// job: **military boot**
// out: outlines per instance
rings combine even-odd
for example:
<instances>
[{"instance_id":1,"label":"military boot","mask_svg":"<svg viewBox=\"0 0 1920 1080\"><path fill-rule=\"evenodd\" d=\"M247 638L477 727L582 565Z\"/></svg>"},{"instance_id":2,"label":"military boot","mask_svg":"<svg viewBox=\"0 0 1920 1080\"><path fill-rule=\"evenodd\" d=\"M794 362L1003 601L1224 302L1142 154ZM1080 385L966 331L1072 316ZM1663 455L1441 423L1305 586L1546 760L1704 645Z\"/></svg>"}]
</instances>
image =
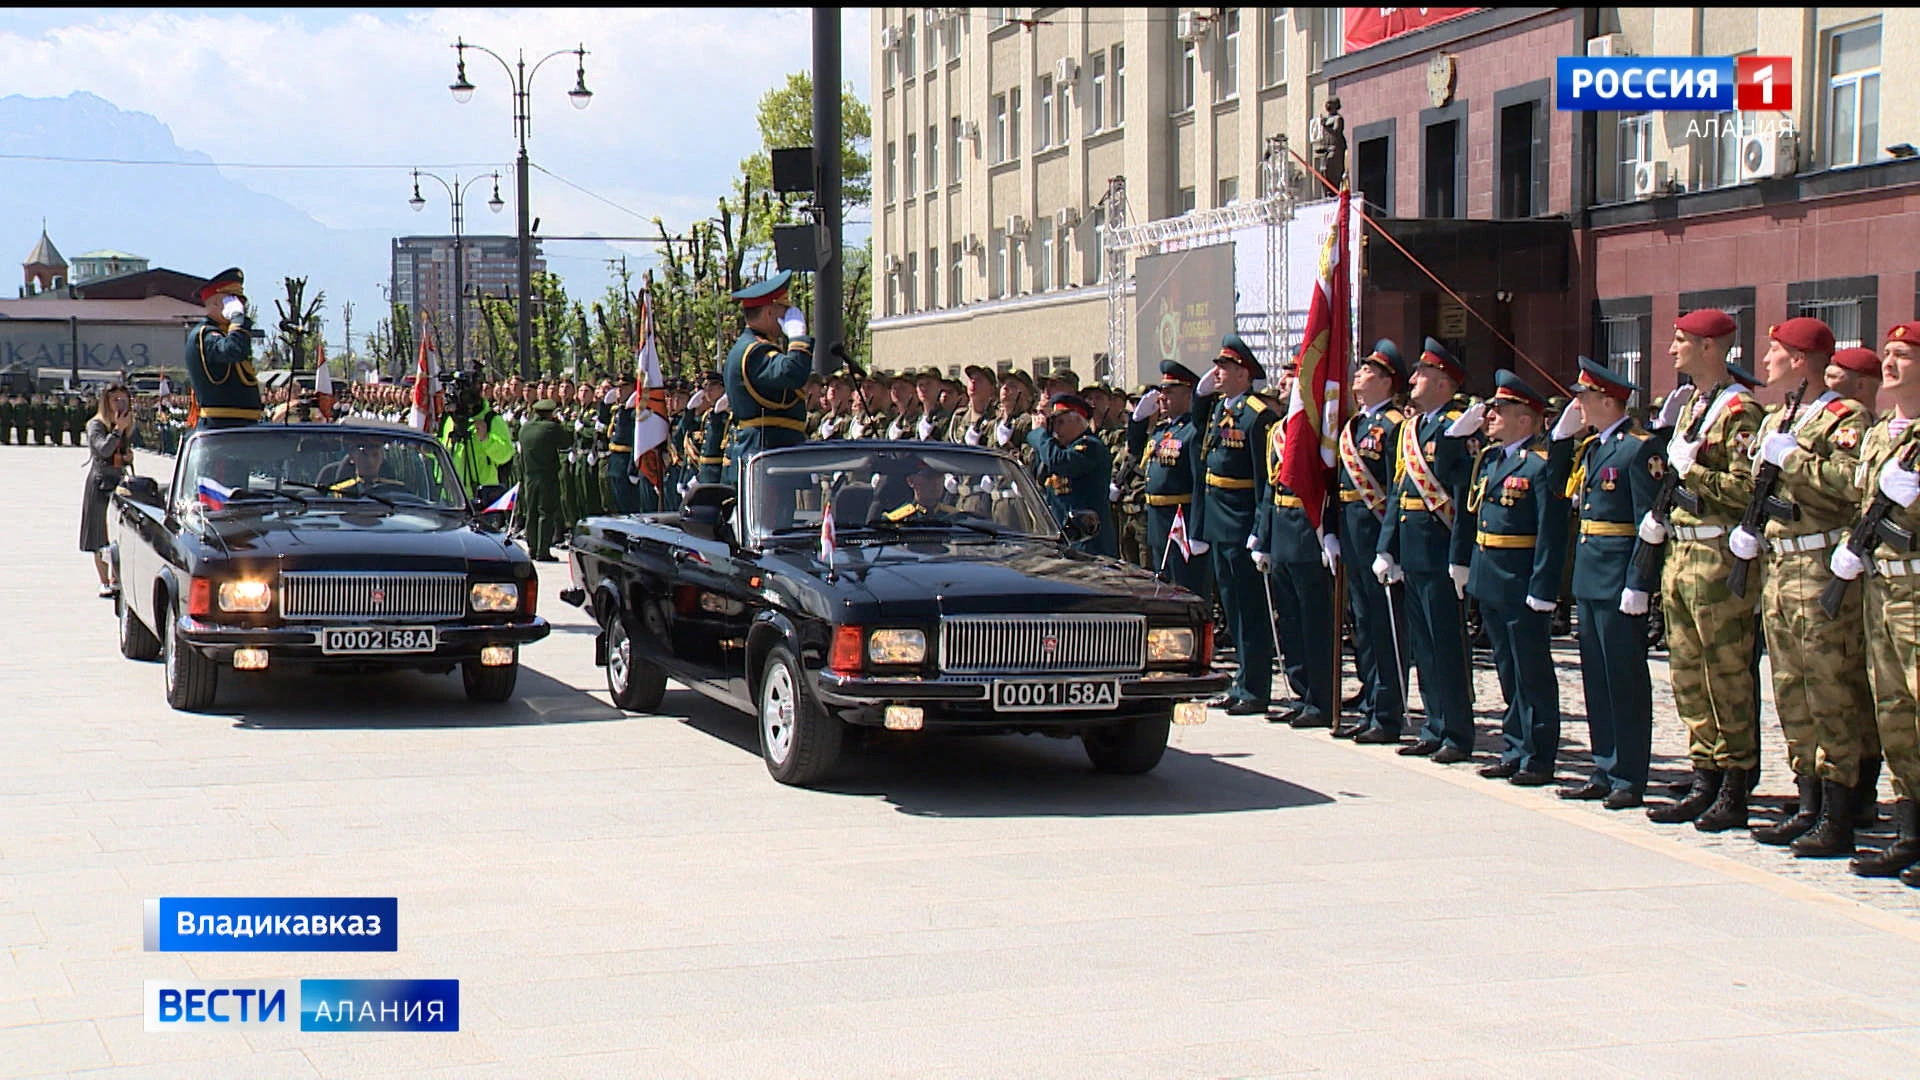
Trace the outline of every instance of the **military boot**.
<instances>
[{"instance_id":1,"label":"military boot","mask_svg":"<svg viewBox=\"0 0 1920 1080\"><path fill-rule=\"evenodd\" d=\"M1920 888L1920 862L1900 872L1899 879L1902 883L1912 887Z\"/></svg>"},{"instance_id":2,"label":"military boot","mask_svg":"<svg viewBox=\"0 0 1920 1080\"><path fill-rule=\"evenodd\" d=\"M1754 840L1761 843L1778 846L1790 844L1811 829L1819 817L1822 803L1822 788L1817 777L1804 776L1796 778L1799 794L1798 808L1794 815L1773 825L1754 829L1752 835Z\"/></svg>"},{"instance_id":3,"label":"military boot","mask_svg":"<svg viewBox=\"0 0 1920 1080\"><path fill-rule=\"evenodd\" d=\"M1920 862L1920 804L1910 799L1896 800L1892 815L1897 827L1897 840L1881 852L1862 852L1850 862L1850 869L1854 874L1865 877L1891 877Z\"/></svg>"},{"instance_id":4,"label":"military boot","mask_svg":"<svg viewBox=\"0 0 1920 1080\"><path fill-rule=\"evenodd\" d=\"M1748 823L1748 791L1746 769L1735 767L1726 770L1717 795L1710 808L1693 822L1696 829L1703 832L1716 833L1735 828L1746 828Z\"/></svg>"},{"instance_id":5,"label":"military boot","mask_svg":"<svg viewBox=\"0 0 1920 1080\"><path fill-rule=\"evenodd\" d=\"M1723 784L1723 773L1718 770L1696 768L1692 789L1686 796L1671 804L1649 810L1648 817L1651 821L1664 824L1681 823L1698 819L1715 801Z\"/></svg>"},{"instance_id":6,"label":"military boot","mask_svg":"<svg viewBox=\"0 0 1920 1080\"><path fill-rule=\"evenodd\" d=\"M1856 829L1870 829L1879 822L1878 803L1878 783L1881 771L1882 759L1878 754L1864 758L1860 764L1858 781L1854 789L1856 798L1854 824Z\"/></svg>"},{"instance_id":7,"label":"military boot","mask_svg":"<svg viewBox=\"0 0 1920 1080\"><path fill-rule=\"evenodd\" d=\"M1853 855L1855 848L1853 820L1854 812L1854 788L1824 779L1821 783L1821 813L1812 830L1792 842L1791 847L1796 857L1815 858L1828 858Z\"/></svg>"}]
</instances>

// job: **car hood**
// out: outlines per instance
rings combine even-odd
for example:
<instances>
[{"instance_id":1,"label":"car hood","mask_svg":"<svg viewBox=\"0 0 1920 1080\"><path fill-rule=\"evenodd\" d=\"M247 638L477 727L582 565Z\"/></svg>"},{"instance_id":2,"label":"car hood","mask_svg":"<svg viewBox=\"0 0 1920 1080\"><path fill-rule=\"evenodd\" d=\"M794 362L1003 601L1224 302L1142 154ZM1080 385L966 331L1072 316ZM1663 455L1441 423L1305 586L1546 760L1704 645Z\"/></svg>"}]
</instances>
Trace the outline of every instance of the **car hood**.
<instances>
[{"instance_id":1,"label":"car hood","mask_svg":"<svg viewBox=\"0 0 1920 1080\"><path fill-rule=\"evenodd\" d=\"M375 567L388 570L465 568L469 562L502 560L518 552L499 535L473 529L465 513L408 508L396 511L316 509L227 514L204 518L201 530L209 546L239 560L274 559L282 569Z\"/></svg>"}]
</instances>

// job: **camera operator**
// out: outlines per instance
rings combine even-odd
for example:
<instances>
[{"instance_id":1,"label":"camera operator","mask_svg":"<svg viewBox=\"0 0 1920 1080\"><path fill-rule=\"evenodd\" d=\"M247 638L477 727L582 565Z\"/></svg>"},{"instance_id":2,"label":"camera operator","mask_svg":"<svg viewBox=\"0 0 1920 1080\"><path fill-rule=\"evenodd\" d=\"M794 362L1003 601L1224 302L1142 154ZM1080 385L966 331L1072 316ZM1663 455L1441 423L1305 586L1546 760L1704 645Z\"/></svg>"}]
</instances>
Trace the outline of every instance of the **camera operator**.
<instances>
[{"instance_id":1,"label":"camera operator","mask_svg":"<svg viewBox=\"0 0 1920 1080\"><path fill-rule=\"evenodd\" d=\"M512 460L513 448L507 425L496 415L480 393L471 373L461 372L451 378L448 388L448 414L443 423L441 438L452 455L457 473L470 494L482 486L498 484L501 466Z\"/></svg>"}]
</instances>

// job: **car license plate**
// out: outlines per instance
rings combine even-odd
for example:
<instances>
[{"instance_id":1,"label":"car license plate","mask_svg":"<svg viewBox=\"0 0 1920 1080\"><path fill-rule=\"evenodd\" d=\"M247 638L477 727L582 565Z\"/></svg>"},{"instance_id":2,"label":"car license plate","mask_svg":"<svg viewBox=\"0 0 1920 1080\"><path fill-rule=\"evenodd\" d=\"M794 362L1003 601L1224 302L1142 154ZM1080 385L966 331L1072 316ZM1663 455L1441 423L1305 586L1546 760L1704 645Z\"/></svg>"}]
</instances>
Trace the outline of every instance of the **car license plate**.
<instances>
[{"instance_id":1,"label":"car license plate","mask_svg":"<svg viewBox=\"0 0 1920 1080\"><path fill-rule=\"evenodd\" d=\"M1117 705L1118 682L1111 679L1063 679L1059 680L996 680L993 684L993 708L1002 712L1112 709Z\"/></svg>"},{"instance_id":2,"label":"car license plate","mask_svg":"<svg viewBox=\"0 0 1920 1080\"><path fill-rule=\"evenodd\" d=\"M436 647L436 635L434 627L393 627L332 628L322 631L321 648L323 653L328 655L351 654L378 654L432 652Z\"/></svg>"}]
</instances>

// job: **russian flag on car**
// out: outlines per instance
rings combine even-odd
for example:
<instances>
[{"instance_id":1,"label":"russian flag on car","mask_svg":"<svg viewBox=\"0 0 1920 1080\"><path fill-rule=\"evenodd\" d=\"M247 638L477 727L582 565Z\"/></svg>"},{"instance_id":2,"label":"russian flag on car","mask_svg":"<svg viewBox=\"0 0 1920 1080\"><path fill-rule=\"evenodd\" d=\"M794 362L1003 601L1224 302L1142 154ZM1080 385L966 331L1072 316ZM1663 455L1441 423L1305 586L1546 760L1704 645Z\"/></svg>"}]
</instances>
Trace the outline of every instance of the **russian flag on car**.
<instances>
[{"instance_id":1,"label":"russian flag on car","mask_svg":"<svg viewBox=\"0 0 1920 1080\"><path fill-rule=\"evenodd\" d=\"M515 483L485 508L482 512L510 512L516 504L519 484Z\"/></svg>"},{"instance_id":2,"label":"russian flag on car","mask_svg":"<svg viewBox=\"0 0 1920 1080\"><path fill-rule=\"evenodd\" d=\"M196 486L196 494L202 505L209 509L222 509L233 495L234 490L208 477L200 477Z\"/></svg>"}]
</instances>

